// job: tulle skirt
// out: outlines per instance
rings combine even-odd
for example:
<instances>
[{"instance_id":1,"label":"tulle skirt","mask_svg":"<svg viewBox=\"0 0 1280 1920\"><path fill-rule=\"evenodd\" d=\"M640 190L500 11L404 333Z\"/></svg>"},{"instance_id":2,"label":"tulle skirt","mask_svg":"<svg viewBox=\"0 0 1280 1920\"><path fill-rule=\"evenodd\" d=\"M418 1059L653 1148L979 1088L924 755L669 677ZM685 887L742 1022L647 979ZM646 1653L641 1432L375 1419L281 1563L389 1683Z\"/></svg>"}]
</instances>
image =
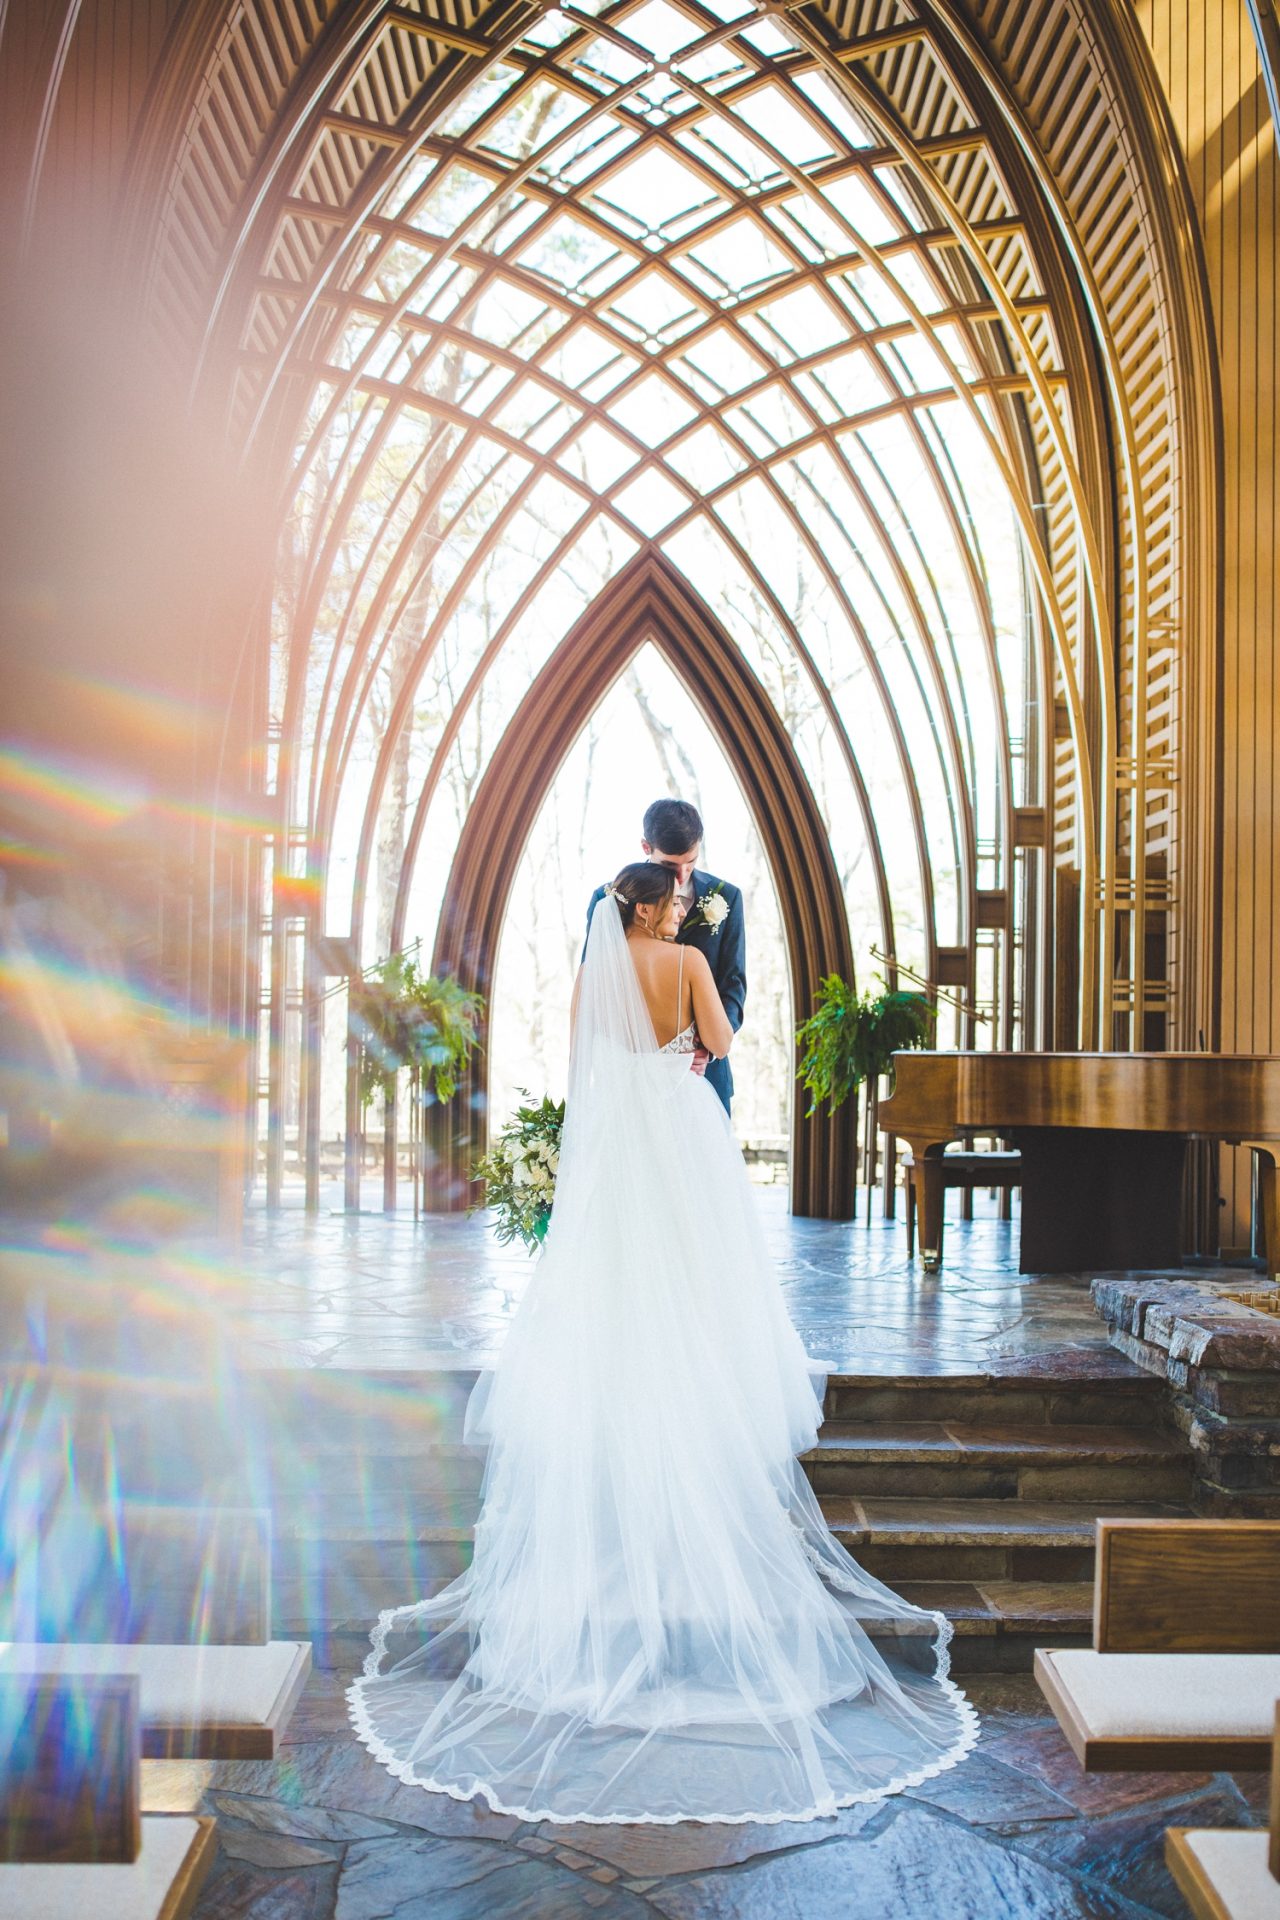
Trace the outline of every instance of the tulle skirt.
<instances>
[{"instance_id":1,"label":"tulle skirt","mask_svg":"<svg viewBox=\"0 0 1280 1920\"><path fill-rule=\"evenodd\" d=\"M488 1451L472 1566L439 1594L381 1615L364 1671L347 1696L356 1733L398 1779L529 1819L569 1822L781 1821L810 1819L896 1792L956 1764L977 1740L977 1716L947 1675L950 1628L944 1616L914 1608L862 1570L831 1535L796 1457L816 1439L823 1381L808 1365L765 1251L743 1162L715 1094L674 1057L661 1055L619 1091L615 1117L578 1144L573 1181L560 1183L549 1237L496 1369L481 1376L468 1407L467 1437Z\"/></svg>"}]
</instances>

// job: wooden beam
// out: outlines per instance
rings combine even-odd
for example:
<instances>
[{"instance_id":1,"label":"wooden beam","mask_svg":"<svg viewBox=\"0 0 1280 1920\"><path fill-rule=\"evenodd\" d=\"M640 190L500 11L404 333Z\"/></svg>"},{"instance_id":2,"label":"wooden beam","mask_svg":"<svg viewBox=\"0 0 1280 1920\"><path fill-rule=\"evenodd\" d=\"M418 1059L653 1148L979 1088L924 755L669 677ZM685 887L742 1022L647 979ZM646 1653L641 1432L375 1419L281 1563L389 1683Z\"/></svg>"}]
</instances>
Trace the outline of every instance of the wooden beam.
<instances>
[{"instance_id":1,"label":"wooden beam","mask_svg":"<svg viewBox=\"0 0 1280 1920\"><path fill-rule=\"evenodd\" d=\"M387 27L393 26L419 37L431 40L485 59L491 58L492 46L488 40L466 32L446 21L427 15L415 14L401 8L391 7L383 17Z\"/></svg>"},{"instance_id":2,"label":"wooden beam","mask_svg":"<svg viewBox=\"0 0 1280 1920\"><path fill-rule=\"evenodd\" d=\"M368 120L332 109L324 113L321 124L324 130L343 134L392 148L405 146L406 135L378 121Z\"/></svg>"}]
</instances>

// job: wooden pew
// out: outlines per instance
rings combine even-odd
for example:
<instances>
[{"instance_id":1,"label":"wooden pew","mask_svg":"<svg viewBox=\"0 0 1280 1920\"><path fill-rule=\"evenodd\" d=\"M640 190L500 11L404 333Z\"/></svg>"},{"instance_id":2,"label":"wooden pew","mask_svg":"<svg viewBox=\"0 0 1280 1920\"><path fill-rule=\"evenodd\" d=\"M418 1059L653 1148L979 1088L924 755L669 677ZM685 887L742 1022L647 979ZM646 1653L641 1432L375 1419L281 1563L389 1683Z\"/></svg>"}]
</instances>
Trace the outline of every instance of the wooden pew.
<instances>
[{"instance_id":1,"label":"wooden pew","mask_svg":"<svg viewBox=\"0 0 1280 1920\"><path fill-rule=\"evenodd\" d=\"M35 1548L26 1577L29 1605L0 1627L0 1675L27 1673L57 1677L129 1674L139 1682L142 1752L144 1758L269 1759L305 1685L312 1658L308 1643L270 1638L270 1520L266 1512L161 1508L127 1503L108 1513L77 1509L56 1520Z\"/></svg>"},{"instance_id":2,"label":"wooden pew","mask_svg":"<svg viewBox=\"0 0 1280 1920\"><path fill-rule=\"evenodd\" d=\"M205 1816L141 1815L139 1687L135 1675L58 1678L13 1672L0 1685L0 1920L183 1920L193 1908L215 1852L215 1822Z\"/></svg>"},{"instance_id":3,"label":"wooden pew","mask_svg":"<svg viewBox=\"0 0 1280 1920\"><path fill-rule=\"evenodd\" d=\"M1273 1745L1269 1830L1238 1830L1171 1828L1165 1834L1165 1857L1168 1870L1186 1899L1195 1920L1280 1920L1280 1705L1276 1710Z\"/></svg>"},{"instance_id":4,"label":"wooden pew","mask_svg":"<svg viewBox=\"0 0 1280 1920\"><path fill-rule=\"evenodd\" d=\"M1280 1694L1280 1521L1099 1520L1095 1583L1093 1649L1036 1650L1034 1675L1085 1770L1255 1770L1271 1764L1272 1704Z\"/></svg>"}]
</instances>

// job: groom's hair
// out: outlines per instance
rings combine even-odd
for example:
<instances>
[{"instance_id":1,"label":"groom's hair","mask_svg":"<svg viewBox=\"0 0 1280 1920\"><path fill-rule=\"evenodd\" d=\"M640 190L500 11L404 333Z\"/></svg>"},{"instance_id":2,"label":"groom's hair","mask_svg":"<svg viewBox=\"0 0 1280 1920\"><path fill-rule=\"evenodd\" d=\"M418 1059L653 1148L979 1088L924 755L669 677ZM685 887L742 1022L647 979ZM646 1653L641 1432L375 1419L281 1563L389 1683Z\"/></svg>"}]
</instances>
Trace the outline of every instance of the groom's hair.
<instances>
[{"instance_id":1,"label":"groom's hair","mask_svg":"<svg viewBox=\"0 0 1280 1920\"><path fill-rule=\"evenodd\" d=\"M674 799L660 799L648 807L643 818L643 839L654 849L668 855L683 853L699 844L704 837L704 825L698 810L690 803Z\"/></svg>"}]
</instances>

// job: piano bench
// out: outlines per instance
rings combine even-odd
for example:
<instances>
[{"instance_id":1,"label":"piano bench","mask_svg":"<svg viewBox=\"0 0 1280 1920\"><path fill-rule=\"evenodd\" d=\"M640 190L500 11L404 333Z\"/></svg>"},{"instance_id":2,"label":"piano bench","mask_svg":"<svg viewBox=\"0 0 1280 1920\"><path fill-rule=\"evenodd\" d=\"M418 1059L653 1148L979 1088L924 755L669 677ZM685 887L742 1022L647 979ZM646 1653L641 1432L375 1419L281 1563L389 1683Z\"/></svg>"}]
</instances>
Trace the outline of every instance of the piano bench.
<instances>
[{"instance_id":1,"label":"piano bench","mask_svg":"<svg viewBox=\"0 0 1280 1920\"><path fill-rule=\"evenodd\" d=\"M1005 1151L944 1153L937 1162L943 1169L943 1188L960 1188L968 1195L978 1188L1009 1191L1022 1185L1022 1155L1015 1150ZM902 1158L905 1186L908 1257L914 1256L918 1194L919 1168L911 1152L907 1149Z\"/></svg>"}]
</instances>

